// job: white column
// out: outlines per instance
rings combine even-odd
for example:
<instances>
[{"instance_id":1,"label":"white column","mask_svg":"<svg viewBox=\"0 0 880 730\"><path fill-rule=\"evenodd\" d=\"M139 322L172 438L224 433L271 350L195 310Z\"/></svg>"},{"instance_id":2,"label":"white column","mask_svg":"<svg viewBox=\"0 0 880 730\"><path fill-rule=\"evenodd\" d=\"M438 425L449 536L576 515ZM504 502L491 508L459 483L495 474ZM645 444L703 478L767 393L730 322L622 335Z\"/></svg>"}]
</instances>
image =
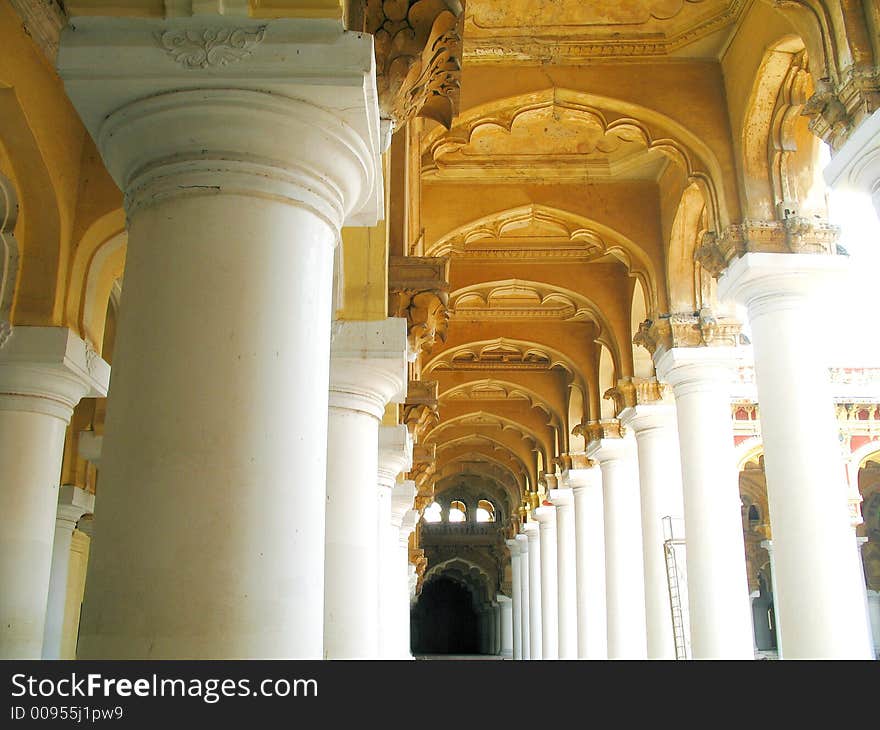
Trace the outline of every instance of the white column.
<instances>
[{"instance_id":1,"label":"white column","mask_svg":"<svg viewBox=\"0 0 880 730\"><path fill-rule=\"evenodd\" d=\"M550 499L556 509L558 596L558 646L560 659L574 659L578 658L576 559L576 546L574 496L572 488L550 490Z\"/></svg>"},{"instance_id":2,"label":"white column","mask_svg":"<svg viewBox=\"0 0 880 730\"><path fill-rule=\"evenodd\" d=\"M540 538L538 522L528 522L523 525L523 530L528 540L528 567L529 581L528 585L529 597L529 626L530 660L539 660L543 658L542 599Z\"/></svg>"},{"instance_id":3,"label":"white column","mask_svg":"<svg viewBox=\"0 0 880 730\"><path fill-rule=\"evenodd\" d=\"M52 560L43 643L42 659L62 659L62 640L73 532L78 521L83 515L94 511L94 496L83 489L74 485L63 485L59 490L54 541L52 551Z\"/></svg>"},{"instance_id":4,"label":"white column","mask_svg":"<svg viewBox=\"0 0 880 730\"><path fill-rule=\"evenodd\" d=\"M0 353L0 494L3 498L5 523L0 537L0 659L40 659L42 652L51 572L60 476L66 428L75 406L83 396L105 395L110 369L86 344L66 328L16 326Z\"/></svg>"},{"instance_id":5,"label":"white column","mask_svg":"<svg viewBox=\"0 0 880 730\"><path fill-rule=\"evenodd\" d=\"M97 533L83 614L79 656L83 658L321 658L324 605L324 522L333 260L342 225L373 225L380 215L380 145L371 38L314 22L212 16L148 21L103 17L84 18L62 31L58 70L112 177L125 195L128 229L124 305L115 346L113 392L107 418ZM373 442L370 497L374 497L376 446ZM217 40L208 47L201 42L208 29Z\"/></svg>"},{"instance_id":6,"label":"white column","mask_svg":"<svg viewBox=\"0 0 880 730\"><path fill-rule=\"evenodd\" d=\"M510 613L512 626L511 643L511 655L514 660L522 660L522 623L521 619L522 601L520 558L519 545L517 539L506 539L505 543L509 549L511 566L511 589L512 593Z\"/></svg>"},{"instance_id":7,"label":"white column","mask_svg":"<svg viewBox=\"0 0 880 730\"><path fill-rule=\"evenodd\" d=\"M768 554L770 567L772 599L774 617L778 659L783 659L782 630L781 624L779 619L780 613L779 609L775 554L773 540L762 540L760 546L766 550Z\"/></svg>"},{"instance_id":8,"label":"white column","mask_svg":"<svg viewBox=\"0 0 880 730\"><path fill-rule=\"evenodd\" d=\"M532 659L531 646L531 605L530 590L529 545L528 536L523 532L515 537L519 547L520 561L521 615L520 614L521 624L522 660L528 660Z\"/></svg>"},{"instance_id":9,"label":"white column","mask_svg":"<svg viewBox=\"0 0 880 730\"><path fill-rule=\"evenodd\" d=\"M872 628L873 644L876 656L880 657L880 592L868 589L867 596L869 616Z\"/></svg>"},{"instance_id":10,"label":"white column","mask_svg":"<svg viewBox=\"0 0 880 730\"><path fill-rule=\"evenodd\" d=\"M502 648L502 636L503 632L502 621L502 609L500 604L497 600L494 603L494 626L495 632L493 648L493 655L497 656L501 654Z\"/></svg>"},{"instance_id":11,"label":"white column","mask_svg":"<svg viewBox=\"0 0 880 730\"><path fill-rule=\"evenodd\" d=\"M539 524L540 546L542 641L542 659L559 659L558 640L559 636L558 617L558 579L556 507L544 505L534 510L534 515Z\"/></svg>"},{"instance_id":12,"label":"white column","mask_svg":"<svg viewBox=\"0 0 880 730\"><path fill-rule=\"evenodd\" d=\"M411 648L410 617L409 540L419 519L419 513L411 508L417 491L414 481L406 480L395 485L392 501L392 527L394 534L392 579L389 590L394 599L388 604L390 631L390 647L389 658L412 660Z\"/></svg>"},{"instance_id":13,"label":"white column","mask_svg":"<svg viewBox=\"0 0 880 730\"><path fill-rule=\"evenodd\" d=\"M401 658L399 630L401 592L400 585L405 576L405 568L400 563L399 543L401 526L406 512L412 508L415 495L414 482L404 482L397 486L398 475L412 467L412 437L405 425L379 427L378 491L377 507L378 511L377 531L378 551L378 583L379 657L393 659Z\"/></svg>"},{"instance_id":14,"label":"white column","mask_svg":"<svg viewBox=\"0 0 880 730\"><path fill-rule=\"evenodd\" d=\"M575 515L577 618L578 659L604 660L608 658L606 595L604 509L601 469L597 466L584 469L572 469L564 473L563 477L571 487L574 495Z\"/></svg>"},{"instance_id":15,"label":"white column","mask_svg":"<svg viewBox=\"0 0 880 730\"><path fill-rule=\"evenodd\" d=\"M674 404L656 403L627 408L619 414L621 423L634 432L638 448L638 453L646 612L647 644L647 658L652 659L676 659L664 546L663 518L667 516L681 518L684 513L682 493L680 456Z\"/></svg>"},{"instance_id":16,"label":"white column","mask_svg":"<svg viewBox=\"0 0 880 730\"><path fill-rule=\"evenodd\" d=\"M514 658L514 641L515 635L514 600L502 594L498 594L496 599L500 608L500 615L499 619L500 631L499 643L500 649L500 656L507 658Z\"/></svg>"},{"instance_id":17,"label":"white column","mask_svg":"<svg viewBox=\"0 0 880 730\"><path fill-rule=\"evenodd\" d=\"M636 446L632 438L604 438L588 444L587 455L600 463L602 475L604 514L608 659L643 659L647 657L644 575Z\"/></svg>"},{"instance_id":18,"label":"white column","mask_svg":"<svg viewBox=\"0 0 880 730\"><path fill-rule=\"evenodd\" d=\"M824 172L825 179L830 186L837 190L862 192L872 196L873 204L880 219L880 109L863 122L835 154Z\"/></svg>"},{"instance_id":19,"label":"white column","mask_svg":"<svg viewBox=\"0 0 880 730\"><path fill-rule=\"evenodd\" d=\"M376 493L379 445L379 423L388 402L404 402L407 379L407 328L405 319L398 318L377 322L340 322L331 349L330 382L330 409L328 433L325 578L324 597L324 656L330 659L379 658L379 564L378 503ZM388 512L382 516L385 525L390 525L390 499L384 504Z\"/></svg>"},{"instance_id":20,"label":"white column","mask_svg":"<svg viewBox=\"0 0 880 730\"><path fill-rule=\"evenodd\" d=\"M732 348L723 347L695 347L664 350L656 360L658 376L674 387L682 472L688 589L692 655L696 659L754 659L751 612L748 588L737 469L735 462L730 396L733 356Z\"/></svg>"},{"instance_id":21,"label":"white column","mask_svg":"<svg viewBox=\"0 0 880 730\"><path fill-rule=\"evenodd\" d=\"M838 293L831 286L842 280L850 261L840 256L748 253L733 262L719 280L719 294L747 306L751 324L774 554L777 618L785 633L780 637L780 651L787 658L868 658L871 654L871 633L864 613L864 582L849 513L848 496L842 476L837 423L825 355L813 346L819 306L825 307L829 297Z\"/></svg>"}]
</instances>

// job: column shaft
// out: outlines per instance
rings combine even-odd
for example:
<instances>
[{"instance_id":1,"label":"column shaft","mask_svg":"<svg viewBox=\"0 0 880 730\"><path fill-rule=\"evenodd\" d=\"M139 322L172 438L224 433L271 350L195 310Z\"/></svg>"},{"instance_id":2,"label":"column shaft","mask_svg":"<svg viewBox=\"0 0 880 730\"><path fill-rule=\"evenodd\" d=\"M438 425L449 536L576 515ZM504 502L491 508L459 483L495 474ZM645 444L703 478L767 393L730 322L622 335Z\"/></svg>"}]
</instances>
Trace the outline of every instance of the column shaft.
<instances>
[{"instance_id":1,"label":"column shaft","mask_svg":"<svg viewBox=\"0 0 880 730\"><path fill-rule=\"evenodd\" d=\"M500 593L497 599L500 605L500 655L505 658L515 658L514 653L515 624L515 620L513 612L514 605L514 601L510 598Z\"/></svg>"},{"instance_id":2,"label":"column shaft","mask_svg":"<svg viewBox=\"0 0 880 730\"><path fill-rule=\"evenodd\" d=\"M540 537L538 523L530 521L523 526L528 542L528 570L529 580L528 584L529 598L529 626L530 660L539 660L543 658L542 597Z\"/></svg>"},{"instance_id":3,"label":"column shaft","mask_svg":"<svg viewBox=\"0 0 880 730\"><path fill-rule=\"evenodd\" d=\"M646 637L644 575L639 495L635 443L631 438L610 438L592 442L587 453L599 461L601 465L604 506L608 659L642 659L647 656Z\"/></svg>"},{"instance_id":4,"label":"column shaft","mask_svg":"<svg viewBox=\"0 0 880 730\"><path fill-rule=\"evenodd\" d=\"M531 606L530 593L529 543L526 533L519 533L515 539L519 545L520 553L520 577L521 599L521 624L522 660L528 660L532 658L531 648L532 644L530 627L531 623L530 610Z\"/></svg>"},{"instance_id":5,"label":"column shaft","mask_svg":"<svg viewBox=\"0 0 880 730\"><path fill-rule=\"evenodd\" d=\"M549 496L556 509L557 557L558 589L558 646L560 659L577 659L578 638L577 633L577 593L575 556L576 552L575 518L574 511L574 497L572 489L552 489Z\"/></svg>"},{"instance_id":6,"label":"column shaft","mask_svg":"<svg viewBox=\"0 0 880 730\"><path fill-rule=\"evenodd\" d=\"M669 589L664 546L663 517L681 518L684 513L681 483L681 466L674 406L655 404L638 406L624 410L621 415L621 422L634 430L638 452L645 591L647 642L647 655L649 659L676 659L675 642L672 627Z\"/></svg>"},{"instance_id":7,"label":"column shaft","mask_svg":"<svg viewBox=\"0 0 880 730\"><path fill-rule=\"evenodd\" d=\"M676 402L682 471L691 644L694 658L750 659L754 657L751 613L746 575L745 553L737 473L733 453L733 430L729 395L732 353L720 347L707 348L674 348L664 352L657 362L658 373L673 386Z\"/></svg>"},{"instance_id":8,"label":"column shaft","mask_svg":"<svg viewBox=\"0 0 880 730\"><path fill-rule=\"evenodd\" d=\"M604 505L601 469L597 466L589 469L571 470L568 477L574 493L575 519L578 658L598 660L608 659L606 596Z\"/></svg>"},{"instance_id":9,"label":"column shaft","mask_svg":"<svg viewBox=\"0 0 880 730\"><path fill-rule=\"evenodd\" d=\"M521 617L522 607L522 596L519 545L516 539L509 539L505 541L509 549L511 564L511 589L512 593L511 606L511 620L512 626L511 645L512 659L517 660L523 659L522 642L522 621Z\"/></svg>"},{"instance_id":10,"label":"column shaft","mask_svg":"<svg viewBox=\"0 0 880 730\"><path fill-rule=\"evenodd\" d=\"M547 504L534 511L539 524L541 563L542 645L542 659L559 659L558 638L559 640L558 611L558 578L556 508Z\"/></svg>"},{"instance_id":11,"label":"column shaft","mask_svg":"<svg viewBox=\"0 0 880 730\"><path fill-rule=\"evenodd\" d=\"M778 621L784 632L780 636L781 652L787 658L869 658L871 640L863 606L863 579L849 514L827 363L820 352L804 352L815 336L815 314L827 278L842 275L848 262L844 257L809 255L750 253L733 262L720 282L722 292L747 305L752 332L773 543L774 575L777 587Z\"/></svg>"}]
</instances>

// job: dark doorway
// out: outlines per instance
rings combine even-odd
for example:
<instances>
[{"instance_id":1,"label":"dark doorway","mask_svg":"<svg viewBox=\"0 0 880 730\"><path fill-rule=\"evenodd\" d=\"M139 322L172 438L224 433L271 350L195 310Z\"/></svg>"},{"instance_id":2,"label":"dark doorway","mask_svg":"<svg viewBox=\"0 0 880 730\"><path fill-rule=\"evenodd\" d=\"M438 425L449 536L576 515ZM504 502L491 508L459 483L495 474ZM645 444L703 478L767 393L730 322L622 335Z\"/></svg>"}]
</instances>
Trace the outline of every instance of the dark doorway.
<instances>
[{"instance_id":1,"label":"dark doorway","mask_svg":"<svg viewBox=\"0 0 880 730\"><path fill-rule=\"evenodd\" d=\"M479 650L479 623L474 609L470 591L459 583L445 578L440 578L425 585L418 602L412 612L413 636L413 654L477 654Z\"/></svg>"}]
</instances>

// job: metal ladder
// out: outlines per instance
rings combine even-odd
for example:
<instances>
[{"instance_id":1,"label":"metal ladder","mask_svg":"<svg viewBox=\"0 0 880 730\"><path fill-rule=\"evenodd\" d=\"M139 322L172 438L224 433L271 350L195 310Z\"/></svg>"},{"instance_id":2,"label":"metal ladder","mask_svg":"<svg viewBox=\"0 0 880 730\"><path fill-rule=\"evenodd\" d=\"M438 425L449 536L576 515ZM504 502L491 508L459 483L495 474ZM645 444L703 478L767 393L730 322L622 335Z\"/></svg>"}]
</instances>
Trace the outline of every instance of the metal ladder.
<instances>
[{"instance_id":1,"label":"metal ladder","mask_svg":"<svg viewBox=\"0 0 880 730\"><path fill-rule=\"evenodd\" d=\"M690 658L685 612L680 589L680 582L678 562L675 550L676 546L684 546L685 540L676 538L672 517L663 517L664 533L664 548L673 632L675 645L676 659L685 660Z\"/></svg>"}]
</instances>

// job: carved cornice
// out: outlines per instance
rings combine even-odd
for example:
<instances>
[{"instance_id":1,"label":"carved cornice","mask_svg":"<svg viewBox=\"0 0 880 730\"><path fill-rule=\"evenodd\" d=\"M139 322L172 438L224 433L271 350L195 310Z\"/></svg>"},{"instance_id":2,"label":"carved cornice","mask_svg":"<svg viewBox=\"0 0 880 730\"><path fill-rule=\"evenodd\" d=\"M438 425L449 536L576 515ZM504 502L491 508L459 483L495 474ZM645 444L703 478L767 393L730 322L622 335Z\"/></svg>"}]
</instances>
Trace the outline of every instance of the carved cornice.
<instances>
[{"instance_id":1,"label":"carved cornice","mask_svg":"<svg viewBox=\"0 0 880 730\"><path fill-rule=\"evenodd\" d=\"M389 268L389 316L407 319L411 354L418 355L423 351L429 354L437 340L445 341L449 322L448 299L449 286L448 273L449 259L444 257L407 257L391 256Z\"/></svg>"},{"instance_id":2,"label":"carved cornice","mask_svg":"<svg viewBox=\"0 0 880 730\"><path fill-rule=\"evenodd\" d=\"M682 347L737 346L740 342L741 324L734 319L726 317L716 318L708 307L696 314L676 313L662 316L655 320L647 320L641 324L638 332L633 339L633 344L645 347L653 357L658 349L669 350Z\"/></svg>"},{"instance_id":3,"label":"carved cornice","mask_svg":"<svg viewBox=\"0 0 880 730\"><path fill-rule=\"evenodd\" d=\"M431 118L448 128L458 109L462 50L462 26L463 4L452 0L350 0L349 5L349 25L351 29L368 33L374 36L379 101L382 117L393 120L398 128L417 117Z\"/></svg>"},{"instance_id":4,"label":"carved cornice","mask_svg":"<svg viewBox=\"0 0 880 730\"><path fill-rule=\"evenodd\" d=\"M416 442L432 427L439 423L438 404L438 389L439 385L437 381L409 381L406 402L400 406L401 423L407 426Z\"/></svg>"},{"instance_id":5,"label":"carved cornice","mask_svg":"<svg viewBox=\"0 0 880 730\"><path fill-rule=\"evenodd\" d=\"M668 55L738 22L750 4L745 0L733 0L717 13L692 26L670 35L659 33L628 34L624 33L606 34L592 36L580 35L564 38L536 35L524 36L475 38L468 34L463 56L469 65L505 63L576 65L590 59L610 58L619 59L636 59Z\"/></svg>"},{"instance_id":6,"label":"carved cornice","mask_svg":"<svg viewBox=\"0 0 880 730\"><path fill-rule=\"evenodd\" d=\"M655 378L646 379L626 377L621 377L615 386L604 393L603 397L612 400L615 405L615 413L619 414L626 408L659 403L667 399L668 387L665 383L661 383Z\"/></svg>"},{"instance_id":7,"label":"carved cornice","mask_svg":"<svg viewBox=\"0 0 880 730\"><path fill-rule=\"evenodd\" d=\"M823 221L811 220L797 215L781 221L747 221L729 226L720 234L708 231L703 238L702 245L695 251L694 258L704 269L717 278L735 258L751 252L809 254L835 254L841 233L840 227Z\"/></svg>"}]
</instances>

